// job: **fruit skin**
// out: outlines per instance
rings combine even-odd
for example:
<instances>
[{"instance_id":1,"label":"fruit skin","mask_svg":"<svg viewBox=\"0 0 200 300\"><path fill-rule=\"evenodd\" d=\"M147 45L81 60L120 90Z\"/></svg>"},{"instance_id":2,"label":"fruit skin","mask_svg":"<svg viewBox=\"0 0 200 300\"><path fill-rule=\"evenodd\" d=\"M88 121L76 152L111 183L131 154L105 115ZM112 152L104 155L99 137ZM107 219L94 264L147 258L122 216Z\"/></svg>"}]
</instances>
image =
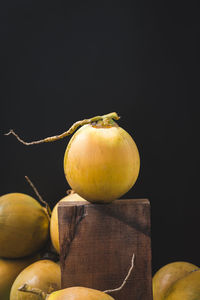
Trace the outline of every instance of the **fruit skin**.
<instances>
[{"instance_id":1,"label":"fruit skin","mask_svg":"<svg viewBox=\"0 0 200 300\"><path fill-rule=\"evenodd\" d=\"M0 259L0 299L5 300L9 300L10 291L13 283L16 278L21 271L26 267L38 259L39 259L39 255L35 255L35 256L19 259Z\"/></svg>"},{"instance_id":2,"label":"fruit skin","mask_svg":"<svg viewBox=\"0 0 200 300\"><path fill-rule=\"evenodd\" d=\"M0 257L9 258L16 258L28 256L33 254L39 251L44 245L46 243L49 236L49 222L48 217L43 207L33 198L25 194L19 193L10 193L0 197Z\"/></svg>"},{"instance_id":3,"label":"fruit skin","mask_svg":"<svg viewBox=\"0 0 200 300\"><path fill-rule=\"evenodd\" d=\"M73 194L68 195L59 201L54 207L52 211L50 223L50 235L52 243L54 247L58 254L60 253L59 241L59 237L58 220L58 213L57 208L58 210L58 204L61 202L69 202L80 201L84 203L90 203L88 202L77 194L75 193L71 193Z\"/></svg>"},{"instance_id":4,"label":"fruit skin","mask_svg":"<svg viewBox=\"0 0 200 300\"><path fill-rule=\"evenodd\" d=\"M157 271L153 278L153 299L156 300L164 300L169 288L171 287L173 283L177 281L178 279L182 278L187 275L192 271L193 271L199 268L198 267L190 263L186 262L174 262L166 265Z\"/></svg>"},{"instance_id":5,"label":"fruit skin","mask_svg":"<svg viewBox=\"0 0 200 300\"><path fill-rule=\"evenodd\" d=\"M168 291L167 295L165 299L166 300L199 300L200 298L200 270L198 270L192 272L181 279L177 280L171 287Z\"/></svg>"},{"instance_id":6,"label":"fruit skin","mask_svg":"<svg viewBox=\"0 0 200 300\"><path fill-rule=\"evenodd\" d=\"M13 283L10 295L10 300L41 300L40 296L18 291L18 288L25 284L25 283L31 286L31 287L40 289L48 294L61 288L61 273L60 268L55 262L48 260L41 260L32 264L26 268L21 272Z\"/></svg>"},{"instance_id":7,"label":"fruit skin","mask_svg":"<svg viewBox=\"0 0 200 300\"><path fill-rule=\"evenodd\" d=\"M71 139L66 149L64 157L64 170L67 181L73 190L85 199L91 202L103 202L108 203L120 197L130 190L136 181L139 173L140 165L140 159L137 147L131 136L124 130L115 124L112 126L92 126L91 124L85 125L76 132Z\"/></svg>"},{"instance_id":8,"label":"fruit skin","mask_svg":"<svg viewBox=\"0 0 200 300\"><path fill-rule=\"evenodd\" d=\"M82 287L71 287L69 288L63 289L55 292L50 295L47 299L48 300L92 300L115 300L111 296L98 290Z\"/></svg>"}]
</instances>

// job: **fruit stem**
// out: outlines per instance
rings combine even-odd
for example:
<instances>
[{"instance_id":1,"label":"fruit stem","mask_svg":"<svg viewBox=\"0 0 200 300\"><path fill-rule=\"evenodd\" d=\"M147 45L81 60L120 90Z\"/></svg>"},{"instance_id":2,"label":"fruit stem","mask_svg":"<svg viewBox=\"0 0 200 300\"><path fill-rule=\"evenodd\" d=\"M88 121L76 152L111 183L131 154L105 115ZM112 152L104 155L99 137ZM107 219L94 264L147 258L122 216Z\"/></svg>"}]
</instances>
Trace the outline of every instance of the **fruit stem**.
<instances>
[{"instance_id":1,"label":"fruit stem","mask_svg":"<svg viewBox=\"0 0 200 300\"><path fill-rule=\"evenodd\" d=\"M37 288L33 288L27 284L22 285L20 288L17 289L21 292L26 292L31 293L37 295L42 299L40 300L44 300L47 299L48 295L48 294Z\"/></svg>"},{"instance_id":2,"label":"fruit stem","mask_svg":"<svg viewBox=\"0 0 200 300\"><path fill-rule=\"evenodd\" d=\"M7 133L4 135L9 135L11 134L15 136L22 144L30 146L28 145L32 145L37 144L48 142L53 142L66 137L67 136L72 134L78 127L95 122L102 120L106 122L111 119L113 119L117 120L120 118L116 112L114 112L100 116L96 116L89 119L85 119L80 121L75 122L69 129L69 130L59 135L54 136L39 140L30 142L26 142L19 137L12 129Z\"/></svg>"},{"instance_id":3,"label":"fruit stem","mask_svg":"<svg viewBox=\"0 0 200 300\"><path fill-rule=\"evenodd\" d=\"M133 253L131 260L131 265L125 278L120 286L114 289L111 289L103 291L105 293L110 293L118 291L122 289L126 283L131 273L134 266L135 254Z\"/></svg>"},{"instance_id":4,"label":"fruit stem","mask_svg":"<svg viewBox=\"0 0 200 300\"><path fill-rule=\"evenodd\" d=\"M38 198L41 203L45 205L45 208L44 208L47 215L50 220L51 217L51 210L47 202L44 200L43 199L39 193L37 189L27 175L26 177L25 175L25 178L34 191Z\"/></svg>"}]
</instances>

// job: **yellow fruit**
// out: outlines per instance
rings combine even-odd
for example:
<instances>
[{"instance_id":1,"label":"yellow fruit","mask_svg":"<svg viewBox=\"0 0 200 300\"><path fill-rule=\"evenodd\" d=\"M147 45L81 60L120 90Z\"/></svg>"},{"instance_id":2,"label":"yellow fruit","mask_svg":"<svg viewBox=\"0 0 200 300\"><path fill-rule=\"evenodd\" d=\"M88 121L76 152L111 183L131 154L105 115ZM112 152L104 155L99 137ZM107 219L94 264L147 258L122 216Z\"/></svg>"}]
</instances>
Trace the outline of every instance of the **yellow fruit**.
<instances>
[{"instance_id":1,"label":"yellow fruit","mask_svg":"<svg viewBox=\"0 0 200 300\"><path fill-rule=\"evenodd\" d=\"M11 291L10 296L10 300L40 300L39 295L35 295L19 291L17 290L26 283L32 287L40 289L46 293L49 294L61 288L61 276L60 267L55 262L48 260L41 260L34 263L29 266L22 271L18 276L14 282Z\"/></svg>"},{"instance_id":2,"label":"yellow fruit","mask_svg":"<svg viewBox=\"0 0 200 300\"><path fill-rule=\"evenodd\" d=\"M190 263L184 262L174 262L166 265L157 271L153 278L153 299L156 300L164 300L169 288L171 287L174 282L181 278L182 278L187 275L192 271L198 269L198 267Z\"/></svg>"},{"instance_id":3,"label":"yellow fruit","mask_svg":"<svg viewBox=\"0 0 200 300\"><path fill-rule=\"evenodd\" d=\"M60 253L59 241L59 237L58 220L58 213L57 208L58 210L58 204L61 202L69 202L80 201L86 203L88 202L85 200L77 194L75 193L71 193L62 199L57 203L53 209L51 217L50 226L50 234L52 243L57 253Z\"/></svg>"},{"instance_id":4,"label":"yellow fruit","mask_svg":"<svg viewBox=\"0 0 200 300\"><path fill-rule=\"evenodd\" d=\"M20 287L20 297L22 294L27 295L27 298L18 298L18 300L26 300L24 299L31 300L39 299L42 300L114 300L114 298L113 298L107 294L98 290L82 287L72 287L63 289L49 294L45 292L41 289L35 289L31 286L28 284L24 284L24 285ZM37 297L39 298L32 298L33 295Z\"/></svg>"},{"instance_id":5,"label":"yellow fruit","mask_svg":"<svg viewBox=\"0 0 200 300\"><path fill-rule=\"evenodd\" d=\"M140 162L139 152L135 143L131 136L124 130L117 125L114 121L120 119L116 111L102 116L97 116L79 121L75 122L67 131L62 134L31 142L25 142L11 129L6 135L12 134L22 143L26 145L30 145L56 141L66 137L73 133L80 126L82 126L72 137L66 149L64 157L64 170L66 178L73 190L85 199L91 202L108 203L120 197L130 190L135 183L139 174Z\"/></svg>"},{"instance_id":6,"label":"yellow fruit","mask_svg":"<svg viewBox=\"0 0 200 300\"><path fill-rule=\"evenodd\" d=\"M168 292L166 297L165 300L199 300L200 298L200 270L192 272L181 279L177 280L171 287Z\"/></svg>"},{"instance_id":7,"label":"yellow fruit","mask_svg":"<svg viewBox=\"0 0 200 300\"><path fill-rule=\"evenodd\" d=\"M15 258L23 257L34 254L43 247L47 240L49 236L49 221L46 213L43 207L33 198L25 194L17 193L10 193L0 197L0 257Z\"/></svg>"},{"instance_id":8,"label":"yellow fruit","mask_svg":"<svg viewBox=\"0 0 200 300\"><path fill-rule=\"evenodd\" d=\"M123 129L118 126L115 122L111 120L109 125L101 122L94 125L92 124L85 125L76 132L71 139L66 149L64 160L64 170L66 178L72 189L82 197L91 202L110 202L120 197L130 190L136 181L139 173L140 163L139 153L136 145L131 136Z\"/></svg>"},{"instance_id":9,"label":"yellow fruit","mask_svg":"<svg viewBox=\"0 0 200 300\"><path fill-rule=\"evenodd\" d=\"M0 259L0 299L5 300L9 300L10 290L14 281L20 272L26 267L38 259L39 259L39 255L35 255L35 256L19 259Z\"/></svg>"},{"instance_id":10,"label":"yellow fruit","mask_svg":"<svg viewBox=\"0 0 200 300\"><path fill-rule=\"evenodd\" d=\"M54 292L49 296L48 295L47 300L114 300L114 298L113 298L107 294L102 292L98 290L82 287L72 287L64 289Z\"/></svg>"}]
</instances>

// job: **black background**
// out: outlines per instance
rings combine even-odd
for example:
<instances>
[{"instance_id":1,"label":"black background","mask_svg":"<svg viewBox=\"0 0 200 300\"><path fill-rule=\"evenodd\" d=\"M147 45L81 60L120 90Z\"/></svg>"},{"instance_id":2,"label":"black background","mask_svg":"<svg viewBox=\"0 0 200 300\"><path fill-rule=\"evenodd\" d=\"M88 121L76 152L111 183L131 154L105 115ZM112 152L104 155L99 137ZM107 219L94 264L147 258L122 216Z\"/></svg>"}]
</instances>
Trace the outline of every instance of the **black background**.
<instances>
[{"instance_id":1,"label":"black background","mask_svg":"<svg viewBox=\"0 0 200 300\"><path fill-rule=\"evenodd\" d=\"M57 134L66 130L77 120L114 111L118 112L121 117L119 124L132 135L138 146L141 157L141 171L137 182L131 191L123 197L130 198L149 198L152 206L152 238L153 272L166 263L178 260L184 260L200 265L199 218L199 151L197 147L199 138L198 120L199 82L199 49L197 45L199 34L199 13L195 2L157 1L159 2L143 1L23 1L2 1L0 5L1 23L1 69L2 73L1 88L1 194L12 192L23 192L35 196L23 177L27 174L37 187L44 199L50 203L51 207L64 196L69 187L65 179L62 165L64 152L69 138L58 142L27 147L21 144L12 136L6 137L2 134L13 128L25 140L29 141Z\"/></svg>"}]
</instances>

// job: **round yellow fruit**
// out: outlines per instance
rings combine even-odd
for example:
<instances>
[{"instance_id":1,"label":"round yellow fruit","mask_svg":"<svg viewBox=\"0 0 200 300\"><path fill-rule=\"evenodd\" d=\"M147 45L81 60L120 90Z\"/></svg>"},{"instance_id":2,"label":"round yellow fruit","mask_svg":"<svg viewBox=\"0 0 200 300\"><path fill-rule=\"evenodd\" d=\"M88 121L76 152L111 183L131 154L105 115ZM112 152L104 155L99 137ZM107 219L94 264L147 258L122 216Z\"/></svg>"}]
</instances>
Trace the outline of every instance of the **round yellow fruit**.
<instances>
[{"instance_id":1,"label":"round yellow fruit","mask_svg":"<svg viewBox=\"0 0 200 300\"><path fill-rule=\"evenodd\" d=\"M77 202L89 203L81 197L76 193L71 193L59 201L54 207L52 211L52 213L50 223L50 234L52 243L57 253L60 253L59 238L58 217L58 204L61 202L69 202L67 203L75 202L79 201Z\"/></svg>"},{"instance_id":2,"label":"round yellow fruit","mask_svg":"<svg viewBox=\"0 0 200 300\"><path fill-rule=\"evenodd\" d=\"M38 295L19 291L18 289L25 284L29 284L32 288L36 288L41 290L48 294L61 288L61 273L59 265L52 261L48 260L41 260L34 263L29 266L22 271L18 276L14 282L12 286L10 296L10 300L41 300L41 297Z\"/></svg>"},{"instance_id":3,"label":"round yellow fruit","mask_svg":"<svg viewBox=\"0 0 200 300\"><path fill-rule=\"evenodd\" d=\"M199 300L200 298L200 270L196 271L192 271L192 272L181 279L177 280L171 287L168 292L165 298L165 300Z\"/></svg>"},{"instance_id":4,"label":"round yellow fruit","mask_svg":"<svg viewBox=\"0 0 200 300\"><path fill-rule=\"evenodd\" d=\"M25 258L17 259L0 259L0 299L5 300L9 300L10 291L13 283L16 278L21 271L26 267L38 259L39 259L39 255L35 255L35 256Z\"/></svg>"},{"instance_id":5,"label":"round yellow fruit","mask_svg":"<svg viewBox=\"0 0 200 300\"><path fill-rule=\"evenodd\" d=\"M125 130L118 126L112 119L110 125L101 123L84 125L72 137L66 149L64 160L64 170L67 181L73 190L85 199L91 202L108 203L120 197L130 190L136 181L139 173L140 165L140 159L137 147L133 139Z\"/></svg>"},{"instance_id":6,"label":"round yellow fruit","mask_svg":"<svg viewBox=\"0 0 200 300\"><path fill-rule=\"evenodd\" d=\"M16 258L23 257L34 254L40 250L44 245L46 243L49 236L49 220L47 215L43 207L33 198L25 194L19 193L10 193L0 197L0 257L9 258Z\"/></svg>"},{"instance_id":7,"label":"round yellow fruit","mask_svg":"<svg viewBox=\"0 0 200 300\"><path fill-rule=\"evenodd\" d=\"M107 294L102 292L98 290L82 287L72 287L64 289L52 293L45 299L50 300L114 300L114 298L113 298Z\"/></svg>"},{"instance_id":8,"label":"round yellow fruit","mask_svg":"<svg viewBox=\"0 0 200 300\"><path fill-rule=\"evenodd\" d=\"M166 265L157 271L153 278L153 299L156 300L164 300L169 288L171 287L173 283L177 281L178 279L182 278L187 275L192 271L198 269L198 267L190 263L186 262L174 262Z\"/></svg>"}]
</instances>

